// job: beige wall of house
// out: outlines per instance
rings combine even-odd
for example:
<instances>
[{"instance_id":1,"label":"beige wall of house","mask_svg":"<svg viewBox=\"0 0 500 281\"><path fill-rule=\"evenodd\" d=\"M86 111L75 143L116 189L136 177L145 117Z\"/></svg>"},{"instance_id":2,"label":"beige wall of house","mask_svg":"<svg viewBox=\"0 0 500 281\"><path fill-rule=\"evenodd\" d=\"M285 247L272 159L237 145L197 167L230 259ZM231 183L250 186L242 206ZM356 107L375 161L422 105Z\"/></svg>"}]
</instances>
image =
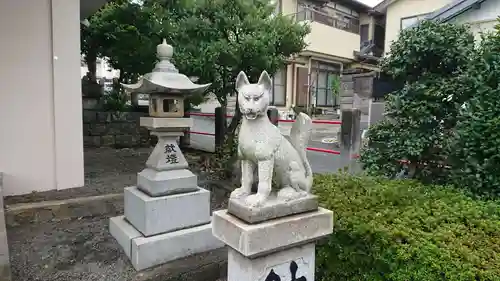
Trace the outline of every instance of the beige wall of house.
<instances>
[{"instance_id":1,"label":"beige wall of house","mask_svg":"<svg viewBox=\"0 0 500 281\"><path fill-rule=\"evenodd\" d=\"M281 4L282 14L285 15L289 15L293 14L297 12L297 0L281 0Z\"/></svg>"},{"instance_id":2,"label":"beige wall of house","mask_svg":"<svg viewBox=\"0 0 500 281\"><path fill-rule=\"evenodd\" d=\"M384 51L389 52L391 43L398 38L401 27L401 19L403 18L415 16L424 14L432 12L452 2L452 0L397 0L390 4L387 8L386 14L385 41Z\"/></svg>"},{"instance_id":3,"label":"beige wall of house","mask_svg":"<svg viewBox=\"0 0 500 281\"><path fill-rule=\"evenodd\" d=\"M318 82L308 81L303 77L304 73L310 70L309 64L313 60L315 65L319 63L341 69L344 65L348 65L355 60L354 51L360 51L360 34L335 27L340 26L345 18L341 15L346 15L359 19L359 24L369 24L369 35L368 39L372 39L375 21L373 17L364 12L354 11L339 3L331 2L327 4L328 8L324 11L313 14L307 10L307 15L303 7L298 8L299 2L310 5L313 2L305 0L280 0L281 12L285 15L293 16L298 20L306 23L310 26L311 32L306 36L305 40L308 46L305 49L299 56L294 58L295 63L289 65L282 71L286 73L286 108L298 104L297 95L298 90L304 92L309 82L312 85Z\"/></svg>"},{"instance_id":4,"label":"beige wall of house","mask_svg":"<svg viewBox=\"0 0 500 281\"><path fill-rule=\"evenodd\" d=\"M360 36L361 35L339 29L317 22L309 22L312 31L306 36L305 41L308 45L305 51L310 51L342 58L354 59L354 51L360 51Z\"/></svg>"},{"instance_id":5,"label":"beige wall of house","mask_svg":"<svg viewBox=\"0 0 500 281\"><path fill-rule=\"evenodd\" d=\"M2 88L0 95L0 171L4 173L4 195L22 194L38 191L69 188L83 185L82 109L80 75L80 0L2 0L0 4L0 35L2 39L0 46L0 84Z\"/></svg>"}]
</instances>

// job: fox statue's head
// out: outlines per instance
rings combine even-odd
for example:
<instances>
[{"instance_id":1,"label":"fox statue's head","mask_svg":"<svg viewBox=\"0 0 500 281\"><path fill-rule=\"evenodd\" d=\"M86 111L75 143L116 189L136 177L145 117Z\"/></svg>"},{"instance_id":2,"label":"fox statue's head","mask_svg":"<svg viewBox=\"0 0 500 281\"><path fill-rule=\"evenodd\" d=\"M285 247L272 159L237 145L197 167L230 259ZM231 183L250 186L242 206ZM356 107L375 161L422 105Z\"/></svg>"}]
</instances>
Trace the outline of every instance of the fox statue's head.
<instances>
[{"instance_id":1,"label":"fox statue's head","mask_svg":"<svg viewBox=\"0 0 500 281\"><path fill-rule=\"evenodd\" d=\"M263 70L257 84L250 84L246 75L242 70L238 75L236 81L236 88L238 95L239 110L246 119L253 120L262 115L267 115L267 111L269 104L269 98L272 85L271 79L267 72Z\"/></svg>"}]
</instances>

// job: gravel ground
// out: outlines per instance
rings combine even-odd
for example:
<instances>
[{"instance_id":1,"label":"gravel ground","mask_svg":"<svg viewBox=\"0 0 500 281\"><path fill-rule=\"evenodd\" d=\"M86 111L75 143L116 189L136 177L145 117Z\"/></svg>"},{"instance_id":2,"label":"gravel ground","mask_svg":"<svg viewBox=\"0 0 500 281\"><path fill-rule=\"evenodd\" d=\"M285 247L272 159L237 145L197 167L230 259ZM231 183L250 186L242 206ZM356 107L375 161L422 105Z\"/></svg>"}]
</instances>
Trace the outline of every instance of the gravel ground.
<instances>
[{"instance_id":1,"label":"gravel ground","mask_svg":"<svg viewBox=\"0 0 500 281\"><path fill-rule=\"evenodd\" d=\"M26 225L8 230L9 245L11 252L11 262L13 281L71 281L75 280L88 281L142 281L199 280L208 281L215 280L220 277L225 263L224 259L226 254L223 249L191 257L151 269L139 272L135 271L120 247L109 233L108 228L108 217L96 217L77 220L37 225ZM197 269L199 275L211 273L210 277L199 279L181 278L187 274L194 274Z\"/></svg>"},{"instance_id":2,"label":"gravel ground","mask_svg":"<svg viewBox=\"0 0 500 281\"><path fill-rule=\"evenodd\" d=\"M96 217L84 217L73 220L54 220L41 224L24 224L7 229L8 234L13 281L71 281L75 280L92 281L162 281L199 280L208 281L217 280L225 270L224 268L226 253L220 250L195 256L138 273L132 268L130 262L109 232L108 225L109 217L124 213L122 207L114 213ZM6 198L6 204L33 202L48 200L55 200L122 192L124 187L135 184L137 172L143 168L151 149L121 149L99 148L101 149L85 149L85 179L86 183L84 187L65 190L44 192ZM227 201L227 191L213 186L208 180L210 176L205 167L206 158L211 155L185 149L185 156L191 165L190 169L199 176L201 186L212 191L212 210L225 208Z\"/></svg>"},{"instance_id":3,"label":"gravel ground","mask_svg":"<svg viewBox=\"0 0 500 281\"><path fill-rule=\"evenodd\" d=\"M122 192L124 187L135 185L136 181L137 173L144 169L147 160L153 148L124 149L102 148L85 149L84 154L84 162L85 186L81 187L57 191L35 192L30 194L17 196L9 196L4 199L6 205L18 203L23 203L36 202L50 200L59 200L85 196L91 196ZM183 149L186 158L192 171L199 176L199 180L204 181L207 177L204 165L205 159L212 157L212 154L188 149Z\"/></svg>"}]
</instances>

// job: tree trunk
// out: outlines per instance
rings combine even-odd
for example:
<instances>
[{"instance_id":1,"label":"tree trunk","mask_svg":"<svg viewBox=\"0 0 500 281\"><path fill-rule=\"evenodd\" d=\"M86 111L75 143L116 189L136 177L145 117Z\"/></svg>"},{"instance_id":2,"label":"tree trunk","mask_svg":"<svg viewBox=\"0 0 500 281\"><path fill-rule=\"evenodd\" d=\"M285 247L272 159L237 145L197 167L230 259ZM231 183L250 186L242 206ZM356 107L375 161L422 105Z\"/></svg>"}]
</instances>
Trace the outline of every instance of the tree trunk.
<instances>
[{"instance_id":1,"label":"tree trunk","mask_svg":"<svg viewBox=\"0 0 500 281\"><path fill-rule=\"evenodd\" d=\"M97 83L96 74L97 54L98 53L93 50L89 50L89 51L85 57L85 62L87 65L88 70L90 74L90 82L93 83Z\"/></svg>"},{"instance_id":2,"label":"tree trunk","mask_svg":"<svg viewBox=\"0 0 500 281\"><path fill-rule=\"evenodd\" d=\"M238 108L239 104L238 103L238 98L236 101L236 108L234 117L232 119L230 124L228 128L228 134L229 132L231 136L234 136L236 130L241 120L242 115Z\"/></svg>"}]
</instances>

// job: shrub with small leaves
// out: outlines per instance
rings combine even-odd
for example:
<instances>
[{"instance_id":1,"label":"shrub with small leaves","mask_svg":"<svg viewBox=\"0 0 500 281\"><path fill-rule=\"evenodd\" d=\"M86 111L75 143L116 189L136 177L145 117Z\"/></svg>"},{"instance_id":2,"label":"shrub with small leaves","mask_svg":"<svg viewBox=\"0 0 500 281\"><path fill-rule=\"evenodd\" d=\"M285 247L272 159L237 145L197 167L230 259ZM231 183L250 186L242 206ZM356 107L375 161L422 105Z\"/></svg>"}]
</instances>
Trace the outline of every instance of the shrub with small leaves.
<instances>
[{"instance_id":1,"label":"shrub with small leaves","mask_svg":"<svg viewBox=\"0 0 500 281\"><path fill-rule=\"evenodd\" d=\"M414 180L391 180L383 178L360 177L342 174L338 175L315 175L314 193L319 196L322 206L334 211L334 231L324 243L318 245L316 259L316 281L350 281L354 280L387 281L468 281L472 280L487 281L500 281L500 202L494 201L476 200L465 195L461 190L439 186L425 185Z\"/></svg>"},{"instance_id":2,"label":"shrub with small leaves","mask_svg":"<svg viewBox=\"0 0 500 281\"><path fill-rule=\"evenodd\" d=\"M451 153L452 178L457 187L464 187L477 194L500 197L500 74L500 25L496 32L483 35L468 71L461 78L466 81L464 89L471 93L472 98L463 106L459 120L456 127L456 133Z\"/></svg>"},{"instance_id":3,"label":"shrub with small leaves","mask_svg":"<svg viewBox=\"0 0 500 281\"><path fill-rule=\"evenodd\" d=\"M390 94L386 101L386 119L370 128L367 135L369 139L368 146L362 150L361 160L366 170L371 174L394 176L402 167L400 160L406 160L410 176L424 182L441 183L447 181L447 159L450 137L455 126L460 105L470 97L461 91L462 83L458 78L470 62L470 57L474 50L474 38L467 27L450 24L443 24L425 21L419 25L402 31L397 41L392 44L389 55L382 60L381 70L392 77L396 83L403 85L400 89Z\"/></svg>"}]
</instances>

